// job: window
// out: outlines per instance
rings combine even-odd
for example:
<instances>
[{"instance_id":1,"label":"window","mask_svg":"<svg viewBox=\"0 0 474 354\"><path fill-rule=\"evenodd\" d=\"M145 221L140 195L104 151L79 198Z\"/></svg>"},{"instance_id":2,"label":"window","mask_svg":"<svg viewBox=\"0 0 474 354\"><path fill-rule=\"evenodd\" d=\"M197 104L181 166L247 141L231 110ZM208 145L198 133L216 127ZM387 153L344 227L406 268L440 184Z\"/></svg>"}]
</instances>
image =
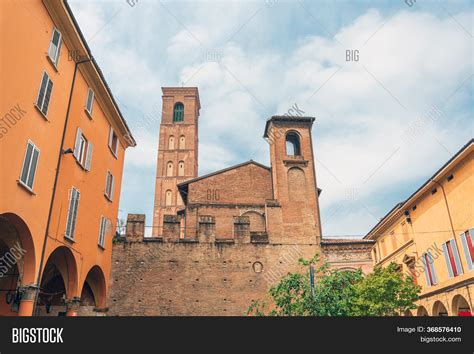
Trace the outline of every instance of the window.
<instances>
[{"instance_id":1,"label":"window","mask_svg":"<svg viewBox=\"0 0 474 354\"><path fill-rule=\"evenodd\" d=\"M110 149L114 155L116 157L117 157L118 147L118 137L112 127L110 127L109 134L109 142L108 144Z\"/></svg>"},{"instance_id":2,"label":"window","mask_svg":"<svg viewBox=\"0 0 474 354\"><path fill-rule=\"evenodd\" d=\"M61 46L62 44L62 38L60 33L57 29L53 29L53 32L48 52L48 55L55 67L57 67L59 59Z\"/></svg>"},{"instance_id":3,"label":"window","mask_svg":"<svg viewBox=\"0 0 474 354\"><path fill-rule=\"evenodd\" d=\"M397 248L397 243L396 236L393 230L390 234L391 243L392 247L392 249L394 252Z\"/></svg>"},{"instance_id":4,"label":"window","mask_svg":"<svg viewBox=\"0 0 474 354\"><path fill-rule=\"evenodd\" d=\"M169 138L168 147L169 150L173 150L174 148L174 136L170 136Z\"/></svg>"},{"instance_id":5,"label":"window","mask_svg":"<svg viewBox=\"0 0 474 354\"><path fill-rule=\"evenodd\" d=\"M443 251L448 269L448 273L450 278L457 276L463 273L461 265L458 251L456 243L454 239L452 239L442 245Z\"/></svg>"},{"instance_id":6,"label":"window","mask_svg":"<svg viewBox=\"0 0 474 354\"><path fill-rule=\"evenodd\" d=\"M80 198L80 192L73 186L69 194L69 207L67 217L65 236L66 237L72 240L74 240L76 221L77 215L78 205Z\"/></svg>"},{"instance_id":7,"label":"window","mask_svg":"<svg viewBox=\"0 0 474 354\"><path fill-rule=\"evenodd\" d=\"M101 216L100 223L99 234L98 245L104 248L105 242L105 236L108 224L108 220L105 217Z\"/></svg>"},{"instance_id":8,"label":"window","mask_svg":"<svg viewBox=\"0 0 474 354\"><path fill-rule=\"evenodd\" d=\"M173 162L169 161L167 164L166 176L170 177L173 176Z\"/></svg>"},{"instance_id":9,"label":"window","mask_svg":"<svg viewBox=\"0 0 474 354\"><path fill-rule=\"evenodd\" d=\"M178 165L178 176L184 176L185 174L185 169L184 171L185 166L184 161L180 161Z\"/></svg>"},{"instance_id":10,"label":"window","mask_svg":"<svg viewBox=\"0 0 474 354\"><path fill-rule=\"evenodd\" d=\"M179 145L179 149L185 149L185 137L183 134L181 137L180 135Z\"/></svg>"},{"instance_id":11,"label":"window","mask_svg":"<svg viewBox=\"0 0 474 354\"><path fill-rule=\"evenodd\" d=\"M180 122L184 121L184 105L181 103L179 102L174 105L173 114L173 122Z\"/></svg>"},{"instance_id":12,"label":"window","mask_svg":"<svg viewBox=\"0 0 474 354\"><path fill-rule=\"evenodd\" d=\"M424 267L424 271L426 279L427 284L428 286L432 286L437 284L437 279L435 270L434 265L434 260L430 252L427 252L422 254L422 258L421 259Z\"/></svg>"},{"instance_id":13,"label":"window","mask_svg":"<svg viewBox=\"0 0 474 354\"><path fill-rule=\"evenodd\" d=\"M93 144L87 140L83 134L81 129L78 127L76 131L76 135L73 155L78 163L85 169L90 172L91 167L91 163L93 151Z\"/></svg>"},{"instance_id":14,"label":"window","mask_svg":"<svg viewBox=\"0 0 474 354\"><path fill-rule=\"evenodd\" d=\"M167 190L165 193L165 206L171 206L172 204L172 192L171 190Z\"/></svg>"},{"instance_id":15,"label":"window","mask_svg":"<svg viewBox=\"0 0 474 354\"><path fill-rule=\"evenodd\" d=\"M44 70L42 78L39 92L36 103L37 108L42 112L44 116L47 116L52 89L53 87L53 83L46 72Z\"/></svg>"},{"instance_id":16,"label":"window","mask_svg":"<svg viewBox=\"0 0 474 354\"><path fill-rule=\"evenodd\" d=\"M107 171L106 180L105 190L104 193L107 198L111 201L113 200L114 190L114 177L110 171Z\"/></svg>"},{"instance_id":17,"label":"window","mask_svg":"<svg viewBox=\"0 0 474 354\"><path fill-rule=\"evenodd\" d=\"M382 258L387 254L385 242L385 239L383 239L380 241L381 249L381 256Z\"/></svg>"},{"instance_id":18,"label":"window","mask_svg":"<svg viewBox=\"0 0 474 354\"><path fill-rule=\"evenodd\" d=\"M88 90L86 104L85 109L89 116L90 117L92 116L92 112L94 99L94 94L93 90L89 88Z\"/></svg>"},{"instance_id":19,"label":"window","mask_svg":"<svg viewBox=\"0 0 474 354\"><path fill-rule=\"evenodd\" d=\"M29 139L27 146L24 159L20 177L19 182L24 186L31 190L32 190L35 176L38 162L39 155L40 151Z\"/></svg>"},{"instance_id":20,"label":"window","mask_svg":"<svg viewBox=\"0 0 474 354\"><path fill-rule=\"evenodd\" d=\"M291 132L286 135L286 152L287 156L299 156L301 155L300 146L300 140L298 134L294 132Z\"/></svg>"},{"instance_id":21,"label":"window","mask_svg":"<svg viewBox=\"0 0 474 354\"><path fill-rule=\"evenodd\" d=\"M461 241L463 245L464 252L469 270L470 270L474 269L474 242L473 236L474 232L474 228L472 228L468 230L461 234Z\"/></svg>"}]
</instances>

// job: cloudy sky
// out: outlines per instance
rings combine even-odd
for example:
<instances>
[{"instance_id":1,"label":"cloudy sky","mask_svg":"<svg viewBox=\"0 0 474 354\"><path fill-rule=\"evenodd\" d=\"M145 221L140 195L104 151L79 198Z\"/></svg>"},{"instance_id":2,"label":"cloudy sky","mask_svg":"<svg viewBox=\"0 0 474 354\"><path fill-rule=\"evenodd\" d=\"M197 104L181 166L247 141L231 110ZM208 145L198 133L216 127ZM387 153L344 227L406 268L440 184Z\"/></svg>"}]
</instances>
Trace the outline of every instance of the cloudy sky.
<instances>
[{"instance_id":1,"label":"cloudy sky","mask_svg":"<svg viewBox=\"0 0 474 354\"><path fill-rule=\"evenodd\" d=\"M262 136L265 120L272 115L285 113L296 104L307 115L316 117L313 133L318 185L323 190L320 200L324 236L363 235L396 203L405 199L441 166L473 136L473 53L474 13L470 1L418 1L412 0L332 1L166 1L127 0L102 1L68 0L81 28L139 145L127 151L120 207L120 218L129 213L146 213L148 226L152 224L153 200L162 86L198 86L201 97L199 175L251 159L269 165L269 148Z\"/></svg>"}]
</instances>

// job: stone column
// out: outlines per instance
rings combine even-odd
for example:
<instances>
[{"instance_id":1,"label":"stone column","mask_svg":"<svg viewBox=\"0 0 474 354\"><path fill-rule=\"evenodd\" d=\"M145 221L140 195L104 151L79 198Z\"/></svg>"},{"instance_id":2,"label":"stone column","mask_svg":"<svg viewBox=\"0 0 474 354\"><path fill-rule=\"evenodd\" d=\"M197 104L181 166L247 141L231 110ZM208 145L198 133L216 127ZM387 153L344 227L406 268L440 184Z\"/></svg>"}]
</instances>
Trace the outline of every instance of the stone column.
<instances>
[{"instance_id":1,"label":"stone column","mask_svg":"<svg viewBox=\"0 0 474 354\"><path fill-rule=\"evenodd\" d=\"M30 285L20 288L21 296L20 304L18 314L18 316L31 316L33 315L34 303L36 299L37 292L39 291L39 288L34 285Z\"/></svg>"},{"instance_id":2,"label":"stone column","mask_svg":"<svg viewBox=\"0 0 474 354\"><path fill-rule=\"evenodd\" d=\"M78 315L78 311L80 306L81 299L78 297L74 297L71 299L66 299L66 316L70 317L74 317Z\"/></svg>"}]
</instances>

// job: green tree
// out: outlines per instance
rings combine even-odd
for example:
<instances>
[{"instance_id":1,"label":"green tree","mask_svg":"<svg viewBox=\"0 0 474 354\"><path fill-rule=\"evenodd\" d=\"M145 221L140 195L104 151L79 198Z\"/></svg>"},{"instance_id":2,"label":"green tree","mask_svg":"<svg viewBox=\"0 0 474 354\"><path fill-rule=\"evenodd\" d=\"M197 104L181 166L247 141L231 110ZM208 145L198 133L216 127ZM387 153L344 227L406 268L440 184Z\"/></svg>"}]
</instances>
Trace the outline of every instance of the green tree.
<instances>
[{"instance_id":1,"label":"green tree","mask_svg":"<svg viewBox=\"0 0 474 354\"><path fill-rule=\"evenodd\" d=\"M311 294L309 264L320 264L318 254L310 260L299 259L299 263L302 267L302 271L288 274L281 279L279 283L270 288L267 301L252 301L247 314L261 316L360 316L364 315L373 316L393 315L416 307L413 303L418 297L420 287L414 285L412 279L406 277L398 271L396 265L392 264L385 268L376 268L373 273L364 278L361 270L355 271L342 271L330 269L326 263L315 267L315 283L313 295Z\"/></svg>"},{"instance_id":2,"label":"green tree","mask_svg":"<svg viewBox=\"0 0 474 354\"><path fill-rule=\"evenodd\" d=\"M391 316L401 314L407 310L416 308L415 302L418 298L421 287L415 284L412 277L406 276L401 273L395 263L391 263L386 267L376 267L374 271L357 283L355 287L357 294L352 310L352 314L356 316Z\"/></svg>"}]
</instances>

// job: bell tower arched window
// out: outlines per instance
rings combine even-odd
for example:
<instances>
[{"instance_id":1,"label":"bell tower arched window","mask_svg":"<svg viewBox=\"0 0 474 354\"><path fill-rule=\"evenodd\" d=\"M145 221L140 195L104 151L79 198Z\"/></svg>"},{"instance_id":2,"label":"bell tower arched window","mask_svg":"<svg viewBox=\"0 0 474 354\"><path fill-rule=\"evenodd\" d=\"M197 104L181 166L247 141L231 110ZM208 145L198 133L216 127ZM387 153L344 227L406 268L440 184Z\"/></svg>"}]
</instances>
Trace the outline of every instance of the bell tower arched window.
<instances>
[{"instance_id":1,"label":"bell tower arched window","mask_svg":"<svg viewBox=\"0 0 474 354\"><path fill-rule=\"evenodd\" d=\"M173 162L170 161L167 163L166 176L170 177L173 176Z\"/></svg>"},{"instance_id":2,"label":"bell tower arched window","mask_svg":"<svg viewBox=\"0 0 474 354\"><path fill-rule=\"evenodd\" d=\"M184 176L185 173L184 168L184 161L180 161L178 165L178 176Z\"/></svg>"},{"instance_id":3,"label":"bell tower arched window","mask_svg":"<svg viewBox=\"0 0 474 354\"><path fill-rule=\"evenodd\" d=\"M299 135L297 133L293 132L289 132L286 136L286 155L289 156L300 156L301 154L300 141Z\"/></svg>"},{"instance_id":4,"label":"bell tower arched window","mask_svg":"<svg viewBox=\"0 0 474 354\"><path fill-rule=\"evenodd\" d=\"M171 206L172 204L172 191L170 190L166 190L165 197L165 205L167 206Z\"/></svg>"},{"instance_id":5,"label":"bell tower arched window","mask_svg":"<svg viewBox=\"0 0 474 354\"><path fill-rule=\"evenodd\" d=\"M183 135L181 135L179 141L179 149L185 149L185 136Z\"/></svg>"},{"instance_id":6,"label":"bell tower arched window","mask_svg":"<svg viewBox=\"0 0 474 354\"><path fill-rule=\"evenodd\" d=\"M184 121L184 107L183 103L179 102L174 105L173 114L173 122L180 122Z\"/></svg>"},{"instance_id":7,"label":"bell tower arched window","mask_svg":"<svg viewBox=\"0 0 474 354\"><path fill-rule=\"evenodd\" d=\"M173 150L174 148L174 136L171 135L169 138L168 149Z\"/></svg>"}]
</instances>

